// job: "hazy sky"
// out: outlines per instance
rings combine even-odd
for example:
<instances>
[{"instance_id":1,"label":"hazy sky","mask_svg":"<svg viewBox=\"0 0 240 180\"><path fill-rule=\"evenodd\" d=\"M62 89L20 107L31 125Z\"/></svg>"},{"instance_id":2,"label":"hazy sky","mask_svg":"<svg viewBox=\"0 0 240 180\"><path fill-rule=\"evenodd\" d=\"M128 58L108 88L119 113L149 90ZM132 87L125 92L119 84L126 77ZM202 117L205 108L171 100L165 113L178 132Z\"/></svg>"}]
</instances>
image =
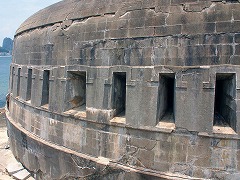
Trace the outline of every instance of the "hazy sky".
<instances>
[{"instance_id":1,"label":"hazy sky","mask_svg":"<svg viewBox=\"0 0 240 180\"><path fill-rule=\"evenodd\" d=\"M30 16L41 9L42 9L50 5L60 1L61 0L0 0L0 46L2 46L2 42L5 37L8 37L13 38L14 35L18 27Z\"/></svg>"}]
</instances>

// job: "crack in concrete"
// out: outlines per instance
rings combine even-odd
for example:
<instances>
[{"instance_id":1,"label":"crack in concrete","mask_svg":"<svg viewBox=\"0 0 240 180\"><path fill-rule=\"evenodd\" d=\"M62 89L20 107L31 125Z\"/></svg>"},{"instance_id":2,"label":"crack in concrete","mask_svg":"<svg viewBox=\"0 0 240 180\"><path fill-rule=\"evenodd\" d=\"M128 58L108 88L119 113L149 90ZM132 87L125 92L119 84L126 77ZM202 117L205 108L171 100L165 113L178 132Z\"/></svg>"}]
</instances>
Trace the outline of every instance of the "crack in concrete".
<instances>
[{"instance_id":1,"label":"crack in concrete","mask_svg":"<svg viewBox=\"0 0 240 180\"><path fill-rule=\"evenodd\" d=\"M191 3L182 4L182 9L184 12L191 13L191 12L194 13L194 12L197 13L201 13L207 11L208 11L213 8L216 4L212 2L211 4L207 4L206 2L201 2L203 3L189 4ZM191 6L189 5L193 5L202 6L201 9L197 9L191 8Z\"/></svg>"},{"instance_id":2,"label":"crack in concrete","mask_svg":"<svg viewBox=\"0 0 240 180\"><path fill-rule=\"evenodd\" d=\"M77 6L80 2L76 2L74 6L72 11L67 14L64 20L64 21L67 20L68 20L68 16L73 12L75 11L73 10L75 10Z\"/></svg>"}]
</instances>

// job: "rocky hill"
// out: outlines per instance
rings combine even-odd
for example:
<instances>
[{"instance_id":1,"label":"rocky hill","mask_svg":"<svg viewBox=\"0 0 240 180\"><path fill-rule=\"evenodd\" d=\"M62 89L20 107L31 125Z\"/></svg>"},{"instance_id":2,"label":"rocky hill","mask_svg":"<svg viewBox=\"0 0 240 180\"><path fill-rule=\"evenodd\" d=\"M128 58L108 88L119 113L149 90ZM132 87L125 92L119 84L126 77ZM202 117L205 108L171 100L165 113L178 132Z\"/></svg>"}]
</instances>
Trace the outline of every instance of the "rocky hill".
<instances>
[{"instance_id":1,"label":"rocky hill","mask_svg":"<svg viewBox=\"0 0 240 180\"><path fill-rule=\"evenodd\" d=\"M13 40L11 38L5 37L7 38L4 38L2 46L2 48L9 52L12 52L13 46Z\"/></svg>"}]
</instances>

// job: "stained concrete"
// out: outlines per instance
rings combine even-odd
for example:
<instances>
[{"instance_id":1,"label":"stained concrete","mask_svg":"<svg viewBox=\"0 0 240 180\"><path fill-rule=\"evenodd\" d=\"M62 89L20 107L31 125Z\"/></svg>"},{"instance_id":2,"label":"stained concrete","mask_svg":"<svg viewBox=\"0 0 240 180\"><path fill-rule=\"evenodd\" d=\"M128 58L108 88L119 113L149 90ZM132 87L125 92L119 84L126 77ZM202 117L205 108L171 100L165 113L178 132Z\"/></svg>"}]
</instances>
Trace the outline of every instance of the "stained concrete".
<instances>
[{"instance_id":1,"label":"stained concrete","mask_svg":"<svg viewBox=\"0 0 240 180\"><path fill-rule=\"evenodd\" d=\"M7 133L6 120L5 111L4 109L0 109L0 155L1 153L0 160L0 180L14 180L12 179L19 180L34 180L34 179L30 174L22 165L22 164L17 161L13 155L9 146L8 138ZM21 174L23 175L19 176L15 173L20 173L18 172L22 172Z\"/></svg>"},{"instance_id":2,"label":"stained concrete","mask_svg":"<svg viewBox=\"0 0 240 180\"><path fill-rule=\"evenodd\" d=\"M239 143L240 137L239 95L240 80L240 5L239 1L203 0L140 0L120 1L106 0L79 1L73 0L64 0L33 15L20 26L15 35L13 61L11 65L9 107L7 112L10 140L13 153L29 170L37 174L39 179L65 179L77 177L93 179L97 177L104 179L138 179L151 178L162 179L181 178L191 179L238 178L240 169ZM109 161L100 162L101 156ZM224 83L218 83L223 76ZM216 123L216 117L223 123ZM28 85L32 84L31 93ZM232 77L230 81L227 77Z\"/></svg>"}]
</instances>

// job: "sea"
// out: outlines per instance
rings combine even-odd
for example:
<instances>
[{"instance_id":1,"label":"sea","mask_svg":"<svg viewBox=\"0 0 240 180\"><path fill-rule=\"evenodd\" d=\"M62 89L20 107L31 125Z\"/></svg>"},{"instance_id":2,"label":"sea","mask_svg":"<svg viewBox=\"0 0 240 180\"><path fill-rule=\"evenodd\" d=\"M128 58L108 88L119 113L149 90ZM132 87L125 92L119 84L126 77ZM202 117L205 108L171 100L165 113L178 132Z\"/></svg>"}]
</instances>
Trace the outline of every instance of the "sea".
<instances>
[{"instance_id":1,"label":"sea","mask_svg":"<svg viewBox=\"0 0 240 180\"><path fill-rule=\"evenodd\" d=\"M10 66L12 58L11 56L0 56L0 108L3 108L5 106L6 100L6 96L8 92L9 80Z\"/></svg>"}]
</instances>

